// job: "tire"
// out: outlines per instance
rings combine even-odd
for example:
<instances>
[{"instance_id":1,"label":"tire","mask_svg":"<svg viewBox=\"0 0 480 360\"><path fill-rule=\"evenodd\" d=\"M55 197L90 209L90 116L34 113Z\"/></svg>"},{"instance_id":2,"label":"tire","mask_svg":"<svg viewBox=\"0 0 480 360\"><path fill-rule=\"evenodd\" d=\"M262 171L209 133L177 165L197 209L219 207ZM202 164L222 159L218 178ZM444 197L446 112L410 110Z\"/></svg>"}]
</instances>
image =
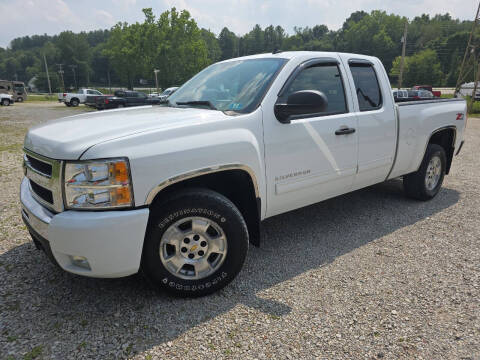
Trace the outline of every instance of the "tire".
<instances>
[{"instance_id":1,"label":"tire","mask_svg":"<svg viewBox=\"0 0 480 360\"><path fill-rule=\"evenodd\" d=\"M403 182L404 190L407 196L416 199L424 201L434 198L439 192L443 182L446 170L446 166L447 162L444 148L436 144L429 144L427 147L426 152L419 169L415 172L407 175L403 177Z\"/></svg>"},{"instance_id":2,"label":"tire","mask_svg":"<svg viewBox=\"0 0 480 360\"><path fill-rule=\"evenodd\" d=\"M119 104L118 103L117 108L124 108L124 104Z\"/></svg>"},{"instance_id":3,"label":"tire","mask_svg":"<svg viewBox=\"0 0 480 360\"><path fill-rule=\"evenodd\" d=\"M67 107L71 107L73 105L69 104L71 103L65 102L65 104Z\"/></svg>"},{"instance_id":4,"label":"tire","mask_svg":"<svg viewBox=\"0 0 480 360\"><path fill-rule=\"evenodd\" d=\"M71 98L70 105L74 107L75 107L79 106L79 102L80 103L78 99L74 98L72 100Z\"/></svg>"},{"instance_id":5,"label":"tire","mask_svg":"<svg viewBox=\"0 0 480 360\"><path fill-rule=\"evenodd\" d=\"M145 238L142 259L142 271L155 287L172 295L184 297L198 297L212 293L224 287L233 280L242 268L248 249L249 238L246 224L240 212L232 202L219 193L206 189L187 189L174 194L164 201L157 203L152 209Z\"/></svg>"},{"instance_id":6,"label":"tire","mask_svg":"<svg viewBox=\"0 0 480 360\"><path fill-rule=\"evenodd\" d=\"M18 97L16 101L17 102L21 103L22 102L24 101L23 97Z\"/></svg>"},{"instance_id":7,"label":"tire","mask_svg":"<svg viewBox=\"0 0 480 360\"><path fill-rule=\"evenodd\" d=\"M2 99L1 104L3 106L9 106L10 104L10 100L6 98L4 99Z\"/></svg>"}]
</instances>

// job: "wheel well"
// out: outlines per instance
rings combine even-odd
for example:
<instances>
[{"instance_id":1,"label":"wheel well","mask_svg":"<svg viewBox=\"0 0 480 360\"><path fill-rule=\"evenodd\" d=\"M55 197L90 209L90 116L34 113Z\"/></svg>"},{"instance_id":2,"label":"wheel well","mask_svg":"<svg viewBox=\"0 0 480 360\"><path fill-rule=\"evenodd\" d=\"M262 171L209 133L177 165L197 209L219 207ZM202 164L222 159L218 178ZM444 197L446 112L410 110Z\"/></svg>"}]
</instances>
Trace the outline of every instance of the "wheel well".
<instances>
[{"instance_id":1,"label":"wheel well","mask_svg":"<svg viewBox=\"0 0 480 360\"><path fill-rule=\"evenodd\" d=\"M150 207L155 203L168 195L181 189L197 187L207 188L223 195L233 202L242 214L246 222L248 229L250 242L256 246L260 246L260 225L261 199L256 197L255 189L252 178L246 170L234 169L199 176L181 181L168 186L157 194L151 203Z\"/></svg>"},{"instance_id":2,"label":"wheel well","mask_svg":"<svg viewBox=\"0 0 480 360\"><path fill-rule=\"evenodd\" d=\"M436 144L443 147L445 151L447 160L446 169L446 174L448 174L450 170L451 165L454 153L456 130L453 128L446 128L436 132L430 137L429 144Z\"/></svg>"},{"instance_id":3,"label":"wheel well","mask_svg":"<svg viewBox=\"0 0 480 360\"><path fill-rule=\"evenodd\" d=\"M75 97L71 98L70 102L74 100L80 101L79 100L79 99Z\"/></svg>"}]
</instances>

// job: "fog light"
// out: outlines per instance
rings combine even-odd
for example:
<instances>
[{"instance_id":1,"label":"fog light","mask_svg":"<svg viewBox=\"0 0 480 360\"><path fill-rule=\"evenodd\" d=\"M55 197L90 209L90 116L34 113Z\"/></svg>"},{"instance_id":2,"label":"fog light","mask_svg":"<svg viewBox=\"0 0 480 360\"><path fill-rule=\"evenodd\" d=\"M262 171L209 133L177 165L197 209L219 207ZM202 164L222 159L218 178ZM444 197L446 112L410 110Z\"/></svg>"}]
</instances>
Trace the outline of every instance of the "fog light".
<instances>
[{"instance_id":1,"label":"fog light","mask_svg":"<svg viewBox=\"0 0 480 360\"><path fill-rule=\"evenodd\" d=\"M81 256L70 256L71 261L73 265L89 270L91 270L88 260L85 257Z\"/></svg>"}]
</instances>

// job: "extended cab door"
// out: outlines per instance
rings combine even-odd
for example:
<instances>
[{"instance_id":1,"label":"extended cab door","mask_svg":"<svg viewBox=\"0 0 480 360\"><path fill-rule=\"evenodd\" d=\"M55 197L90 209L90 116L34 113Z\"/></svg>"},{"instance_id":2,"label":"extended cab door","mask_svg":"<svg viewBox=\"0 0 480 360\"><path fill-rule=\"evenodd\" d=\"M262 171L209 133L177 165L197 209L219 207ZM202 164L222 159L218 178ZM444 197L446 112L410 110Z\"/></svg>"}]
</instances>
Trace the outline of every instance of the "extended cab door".
<instances>
[{"instance_id":1,"label":"extended cab door","mask_svg":"<svg viewBox=\"0 0 480 360\"><path fill-rule=\"evenodd\" d=\"M345 70L337 58L320 58L303 62L291 73L278 94L277 102L285 102L289 95L299 90L315 90L323 92L328 100L328 105L324 112L312 115L298 116L288 124L279 122L274 113L274 108L269 100L262 109L264 118L264 133L267 182L267 217L320 201L349 191L356 173L357 159L357 119L354 113L350 111L352 105Z\"/></svg>"},{"instance_id":2,"label":"extended cab door","mask_svg":"<svg viewBox=\"0 0 480 360\"><path fill-rule=\"evenodd\" d=\"M357 59L342 53L341 58L345 66L349 68L348 78L352 85L354 104L353 111L356 115L358 123L357 131L358 139L358 172L355 178L352 190L368 186L385 180L393 164L396 146L396 134L397 128L395 111L390 83L382 64L378 59Z\"/></svg>"}]
</instances>

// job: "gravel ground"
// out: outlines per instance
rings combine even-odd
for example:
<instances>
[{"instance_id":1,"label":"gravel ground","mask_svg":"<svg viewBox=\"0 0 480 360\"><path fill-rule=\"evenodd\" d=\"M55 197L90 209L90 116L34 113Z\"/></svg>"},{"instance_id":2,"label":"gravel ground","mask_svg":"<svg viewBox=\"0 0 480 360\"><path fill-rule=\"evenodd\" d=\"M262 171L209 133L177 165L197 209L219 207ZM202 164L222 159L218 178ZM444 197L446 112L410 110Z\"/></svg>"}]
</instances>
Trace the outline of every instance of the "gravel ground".
<instances>
[{"instance_id":1,"label":"gravel ground","mask_svg":"<svg viewBox=\"0 0 480 360\"><path fill-rule=\"evenodd\" d=\"M21 146L25 129L44 120L82 111L82 107L70 109L60 105L26 103L0 109L0 180L5 189L0 194L0 359L69 358L198 359L224 358L341 359L349 358L420 359L480 359L480 158L476 153L480 147L480 119L469 119L465 146L458 156L440 194L432 201L424 203L405 199L398 179L267 220L263 225L263 244L261 248L251 248L243 271L231 285L219 293L201 299L175 299L153 291L140 276L110 280L83 278L66 273L52 266L43 254L35 249L19 216L18 190L21 177Z\"/></svg>"}]
</instances>

